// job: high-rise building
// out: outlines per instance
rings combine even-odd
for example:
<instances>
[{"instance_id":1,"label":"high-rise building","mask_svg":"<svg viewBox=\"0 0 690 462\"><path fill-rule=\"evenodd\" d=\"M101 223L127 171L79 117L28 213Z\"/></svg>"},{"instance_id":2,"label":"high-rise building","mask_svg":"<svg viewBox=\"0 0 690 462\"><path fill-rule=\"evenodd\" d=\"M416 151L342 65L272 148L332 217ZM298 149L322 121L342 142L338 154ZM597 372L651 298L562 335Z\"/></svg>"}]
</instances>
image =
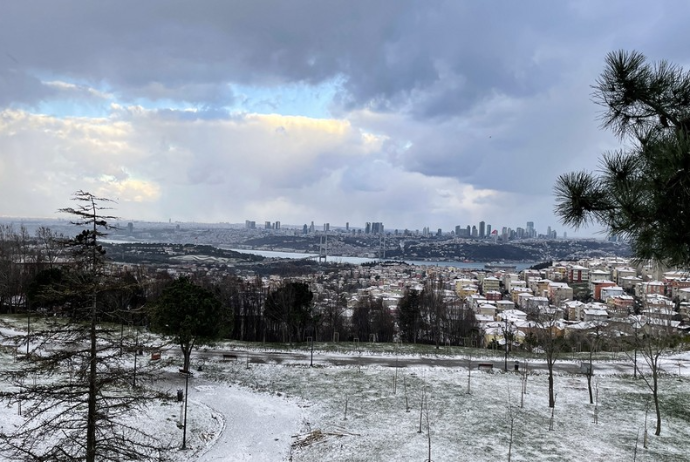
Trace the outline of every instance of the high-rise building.
<instances>
[{"instance_id":1,"label":"high-rise building","mask_svg":"<svg viewBox=\"0 0 690 462\"><path fill-rule=\"evenodd\" d=\"M312 221L309 227L309 233L314 233L315 231L315 229L314 222Z\"/></svg>"},{"instance_id":2,"label":"high-rise building","mask_svg":"<svg viewBox=\"0 0 690 462\"><path fill-rule=\"evenodd\" d=\"M307 224L304 224L303 226L303 230L302 231L304 235L308 234L308 228Z\"/></svg>"},{"instance_id":3,"label":"high-rise building","mask_svg":"<svg viewBox=\"0 0 690 462\"><path fill-rule=\"evenodd\" d=\"M275 224L275 230L280 230L281 228L280 229L281 224L280 221L276 221Z\"/></svg>"},{"instance_id":4,"label":"high-rise building","mask_svg":"<svg viewBox=\"0 0 690 462\"><path fill-rule=\"evenodd\" d=\"M371 232L371 222L366 222L365 227L365 234L370 234Z\"/></svg>"},{"instance_id":5,"label":"high-rise building","mask_svg":"<svg viewBox=\"0 0 690 462\"><path fill-rule=\"evenodd\" d=\"M328 223L324 223L323 227L323 231L326 232L330 231L330 224Z\"/></svg>"},{"instance_id":6,"label":"high-rise building","mask_svg":"<svg viewBox=\"0 0 690 462\"><path fill-rule=\"evenodd\" d=\"M491 235L492 230L492 226L489 224L487 224L486 227L486 235L487 237Z\"/></svg>"},{"instance_id":7,"label":"high-rise building","mask_svg":"<svg viewBox=\"0 0 690 462\"><path fill-rule=\"evenodd\" d=\"M384 232L384 227L382 222L372 222L371 225L371 233L374 234L383 234Z\"/></svg>"},{"instance_id":8,"label":"high-rise building","mask_svg":"<svg viewBox=\"0 0 690 462\"><path fill-rule=\"evenodd\" d=\"M269 221L265 221L264 229L268 230L272 229L271 222Z\"/></svg>"},{"instance_id":9,"label":"high-rise building","mask_svg":"<svg viewBox=\"0 0 690 462\"><path fill-rule=\"evenodd\" d=\"M349 222L346 222L345 227L346 232L350 231L349 230Z\"/></svg>"},{"instance_id":10,"label":"high-rise building","mask_svg":"<svg viewBox=\"0 0 690 462\"><path fill-rule=\"evenodd\" d=\"M477 227L473 225L472 227L471 236L471 237L476 238L478 237L478 231Z\"/></svg>"},{"instance_id":11,"label":"high-rise building","mask_svg":"<svg viewBox=\"0 0 690 462\"><path fill-rule=\"evenodd\" d=\"M485 237L486 225L484 221L480 221L479 226L479 238L483 238Z\"/></svg>"},{"instance_id":12,"label":"high-rise building","mask_svg":"<svg viewBox=\"0 0 690 462\"><path fill-rule=\"evenodd\" d=\"M534 222L530 221L528 221L526 225L526 237L531 238L537 237L536 236L536 232L534 228Z\"/></svg>"},{"instance_id":13,"label":"high-rise building","mask_svg":"<svg viewBox=\"0 0 690 462\"><path fill-rule=\"evenodd\" d=\"M245 223L245 228L248 229L255 229L256 227L256 222L254 221L246 220Z\"/></svg>"}]
</instances>

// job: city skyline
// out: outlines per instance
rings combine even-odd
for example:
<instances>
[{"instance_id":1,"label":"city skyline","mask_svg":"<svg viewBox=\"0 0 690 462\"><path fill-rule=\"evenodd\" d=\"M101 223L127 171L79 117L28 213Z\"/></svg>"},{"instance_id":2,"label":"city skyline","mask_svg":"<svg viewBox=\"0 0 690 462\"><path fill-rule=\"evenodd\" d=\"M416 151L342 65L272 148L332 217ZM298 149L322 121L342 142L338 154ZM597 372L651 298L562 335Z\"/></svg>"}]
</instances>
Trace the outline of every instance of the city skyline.
<instances>
[{"instance_id":1,"label":"city skyline","mask_svg":"<svg viewBox=\"0 0 690 462\"><path fill-rule=\"evenodd\" d=\"M387 227L381 222L366 222L361 226L351 225L349 221L343 224L326 222L320 223L311 220L309 224L293 224L283 223L279 220L273 221L264 221L262 226L255 220L245 220L244 227L248 229L280 230L287 229L302 229L304 234L309 234L332 231L359 231L365 234L396 234L400 232L409 232L425 234L453 234L459 237L482 238L500 237L513 232L518 239L539 237L556 238L567 238L567 232L563 231L559 237L557 230L548 225L544 233L534 226L534 221L527 221L525 227L517 226L504 226L493 228L491 224L480 220L479 224L457 225L450 229L436 228L426 225L409 228L401 228L393 226ZM603 239L610 236L602 236ZM237 223L233 225L242 225Z\"/></svg>"},{"instance_id":2,"label":"city skyline","mask_svg":"<svg viewBox=\"0 0 690 462\"><path fill-rule=\"evenodd\" d=\"M274 220L297 225L311 222L360 224L375 220L399 229L431 228L449 230L483 221L499 234L504 224L515 228L532 219L543 234L548 226L575 237L603 236L598 227L573 230L563 226L554 214L553 186L560 173L598 169L600 153L620 148L619 140L599 127L600 108L591 101L591 87L604 67L605 54L616 49L641 50L651 61L665 60L690 68L690 52L683 45L690 37L685 21L690 5L661 0L652 7L643 1L485 2L456 1L427 4L406 0L376 3L261 0L247 3L166 1L102 3L74 0L64 3L11 2L0 17L0 38L5 46L0 56L0 196L0 217L55 217L77 189L115 200L114 213L126 220L223 223Z\"/></svg>"}]
</instances>

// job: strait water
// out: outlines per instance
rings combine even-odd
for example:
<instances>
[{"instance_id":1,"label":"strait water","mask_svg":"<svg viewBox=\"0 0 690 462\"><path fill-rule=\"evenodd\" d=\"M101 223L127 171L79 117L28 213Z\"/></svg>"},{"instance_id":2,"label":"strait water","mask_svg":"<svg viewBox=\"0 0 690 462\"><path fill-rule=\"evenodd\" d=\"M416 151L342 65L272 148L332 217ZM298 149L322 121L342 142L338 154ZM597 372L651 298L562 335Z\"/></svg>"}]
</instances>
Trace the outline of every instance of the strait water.
<instances>
[{"instance_id":1,"label":"strait water","mask_svg":"<svg viewBox=\"0 0 690 462\"><path fill-rule=\"evenodd\" d=\"M218 247L242 253L258 255L268 258L279 258L294 259L315 258L319 255L314 254L290 252L268 251L262 250L239 249L226 246L220 246ZM427 261L411 260L405 259L404 262L412 265L425 266L450 266L462 269L484 269L485 265L494 263L496 262L466 262L444 261ZM327 261L333 263L346 263L358 265L364 263L381 261L377 259L359 257L328 256ZM520 262L516 263L505 263L508 265L515 266L517 271L521 271L532 266L538 262Z\"/></svg>"}]
</instances>

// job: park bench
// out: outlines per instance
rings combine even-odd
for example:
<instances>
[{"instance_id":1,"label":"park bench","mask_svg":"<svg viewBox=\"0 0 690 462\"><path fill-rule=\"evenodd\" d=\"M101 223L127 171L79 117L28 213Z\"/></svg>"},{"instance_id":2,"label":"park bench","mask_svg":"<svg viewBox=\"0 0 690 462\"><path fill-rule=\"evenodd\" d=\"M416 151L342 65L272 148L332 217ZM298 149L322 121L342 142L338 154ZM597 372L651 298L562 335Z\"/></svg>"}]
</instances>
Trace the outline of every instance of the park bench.
<instances>
[{"instance_id":1,"label":"park bench","mask_svg":"<svg viewBox=\"0 0 690 462\"><path fill-rule=\"evenodd\" d=\"M491 363L478 363L477 368L479 370L492 371L493 369L493 364Z\"/></svg>"}]
</instances>

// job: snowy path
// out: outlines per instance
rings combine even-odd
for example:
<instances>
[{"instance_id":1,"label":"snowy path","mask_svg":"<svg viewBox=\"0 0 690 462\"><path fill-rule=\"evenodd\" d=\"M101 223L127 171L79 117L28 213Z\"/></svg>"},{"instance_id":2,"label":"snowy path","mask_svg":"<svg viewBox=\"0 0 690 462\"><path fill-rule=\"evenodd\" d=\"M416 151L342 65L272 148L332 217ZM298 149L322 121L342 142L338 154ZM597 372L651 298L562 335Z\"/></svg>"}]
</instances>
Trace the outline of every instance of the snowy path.
<instances>
[{"instance_id":1,"label":"snowy path","mask_svg":"<svg viewBox=\"0 0 690 462\"><path fill-rule=\"evenodd\" d=\"M288 460L293 435L299 432L301 413L298 405L278 397L250 392L237 387L206 382L194 387L193 396L190 389L190 397L208 406L225 417L225 423L222 433L211 447L206 450L197 460L201 462L238 461L271 462Z\"/></svg>"}]
</instances>

